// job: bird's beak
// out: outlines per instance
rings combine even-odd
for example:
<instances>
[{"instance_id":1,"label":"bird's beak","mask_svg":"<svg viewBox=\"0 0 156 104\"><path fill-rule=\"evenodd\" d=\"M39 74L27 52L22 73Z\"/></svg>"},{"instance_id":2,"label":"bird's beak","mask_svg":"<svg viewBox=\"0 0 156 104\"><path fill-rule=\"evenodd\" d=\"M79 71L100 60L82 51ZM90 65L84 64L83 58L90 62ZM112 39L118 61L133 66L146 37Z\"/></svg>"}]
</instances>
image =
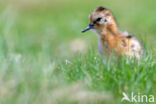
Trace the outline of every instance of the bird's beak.
<instances>
[{"instance_id":1,"label":"bird's beak","mask_svg":"<svg viewBox=\"0 0 156 104\"><path fill-rule=\"evenodd\" d=\"M80 32L82 32L82 33L87 31L93 28L94 26L94 24L90 24Z\"/></svg>"}]
</instances>

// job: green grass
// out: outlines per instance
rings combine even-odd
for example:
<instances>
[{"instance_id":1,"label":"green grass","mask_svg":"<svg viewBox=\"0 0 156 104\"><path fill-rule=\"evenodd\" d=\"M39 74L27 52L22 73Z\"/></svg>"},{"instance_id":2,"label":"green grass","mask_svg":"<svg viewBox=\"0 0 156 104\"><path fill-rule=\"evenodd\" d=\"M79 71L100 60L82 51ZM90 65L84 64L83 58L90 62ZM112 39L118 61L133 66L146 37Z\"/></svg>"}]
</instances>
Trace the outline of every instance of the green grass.
<instances>
[{"instance_id":1,"label":"green grass","mask_svg":"<svg viewBox=\"0 0 156 104\"><path fill-rule=\"evenodd\" d=\"M122 92L126 92L130 96L131 92L149 95L156 95L156 46L155 35L156 31L155 29L156 23L155 18L156 2L151 0L147 1L148 0L121 0L117 1L113 0L85 1L77 1L67 0L63 1L51 0L53 1L47 0L29 1L23 2L19 0L13 0L11 1L8 0L4 1L0 1L0 104L76 104L118 104L122 103L125 104L129 102L121 102ZM107 60L106 64L103 63L103 59L97 54L97 38L94 33L88 32L83 34L79 32L88 24L88 15L93 9L100 5L105 6L113 11L121 30L127 30L141 40L144 48L144 55L139 61L134 59L126 59L120 56L119 60L111 59ZM80 47L74 42L83 43L79 45L85 46L81 51L75 52L72 45L75 44L75 47Z\"/></svg>"}]
</instances>

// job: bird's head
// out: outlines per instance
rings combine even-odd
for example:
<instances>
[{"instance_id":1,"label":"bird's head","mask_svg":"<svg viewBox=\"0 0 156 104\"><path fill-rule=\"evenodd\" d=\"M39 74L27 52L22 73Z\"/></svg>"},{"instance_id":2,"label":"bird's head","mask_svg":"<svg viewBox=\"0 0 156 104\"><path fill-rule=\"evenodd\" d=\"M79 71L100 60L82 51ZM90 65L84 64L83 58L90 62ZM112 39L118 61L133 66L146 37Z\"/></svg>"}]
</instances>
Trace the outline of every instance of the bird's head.
<instances>
[{"instance_id":1,"label":"bird's head","mask_svg":"<svg viewBox=\"0 0 156 104\"><path fill-rule=\"evenodd\" d=\"M103 30L103 29L109 25L112 25L114 22L114 20L111 12L109 12L111 11L101 6L97 8L93 10L93 11L89 16L89 23L90 21L89 25L81 32L86 32L88 30L93 30L97 32L99 32Z\"/></svg>"}]
</instances>

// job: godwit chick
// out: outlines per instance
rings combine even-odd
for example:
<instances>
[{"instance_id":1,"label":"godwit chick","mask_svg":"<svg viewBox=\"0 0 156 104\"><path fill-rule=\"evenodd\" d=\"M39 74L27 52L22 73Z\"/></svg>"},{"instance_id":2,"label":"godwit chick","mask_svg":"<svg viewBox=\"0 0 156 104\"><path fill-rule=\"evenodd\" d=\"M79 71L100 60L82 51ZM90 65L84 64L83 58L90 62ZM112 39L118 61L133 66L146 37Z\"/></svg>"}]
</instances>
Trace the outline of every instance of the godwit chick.
<instances>
[{"instance_id":1,"label":"godwit chick","mask_svg":"<svg viewBox=\"0 0 156 104\"><path fill-rule=\"evenodd\" d=\"M89 19L90 23L89 24L82 32L84 32L88 30L93 30L98 36L98 49L99 53L103 54L107 54L105 55L108 56L113 52L116 55L127 55L125 56L140 58L141 56L142 51L142 47L140 43L134 36L128 34L130 33L126 32L123 32L119 31L115 20L110 10L105 8L101 6L93 10L93 12L89 15Z\"/></svg>"}]
</instances>

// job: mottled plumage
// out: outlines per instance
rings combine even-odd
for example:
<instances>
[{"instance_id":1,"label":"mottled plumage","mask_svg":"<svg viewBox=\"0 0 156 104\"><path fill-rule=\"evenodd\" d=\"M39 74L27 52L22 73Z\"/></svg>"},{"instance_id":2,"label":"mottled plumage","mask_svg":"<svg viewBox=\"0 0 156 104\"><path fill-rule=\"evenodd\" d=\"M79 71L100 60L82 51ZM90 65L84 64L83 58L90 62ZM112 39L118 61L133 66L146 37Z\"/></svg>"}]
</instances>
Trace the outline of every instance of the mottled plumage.
<instances>
[{"instance_id":1,"label":"mottled plumage","mask_svg":"<svg viewBox=\"0 0 156 104\"><path fill-rule=\"evenodd\" d=\"M115 20L110 10L105 8L101 6L97 8L93 10L93 11L89 16L89 20L90 24L81 32L84 32L91 29L93 31L98 35L98 48L99 52L103 55L103 54L109 56L112 52L113 51L117 56L120 55L124 55L126 56L140 58L141 56L142 51L142 47L139 41L132 35L127 32L121 32L118 28Z\"/></svg>"}]
</instances>

